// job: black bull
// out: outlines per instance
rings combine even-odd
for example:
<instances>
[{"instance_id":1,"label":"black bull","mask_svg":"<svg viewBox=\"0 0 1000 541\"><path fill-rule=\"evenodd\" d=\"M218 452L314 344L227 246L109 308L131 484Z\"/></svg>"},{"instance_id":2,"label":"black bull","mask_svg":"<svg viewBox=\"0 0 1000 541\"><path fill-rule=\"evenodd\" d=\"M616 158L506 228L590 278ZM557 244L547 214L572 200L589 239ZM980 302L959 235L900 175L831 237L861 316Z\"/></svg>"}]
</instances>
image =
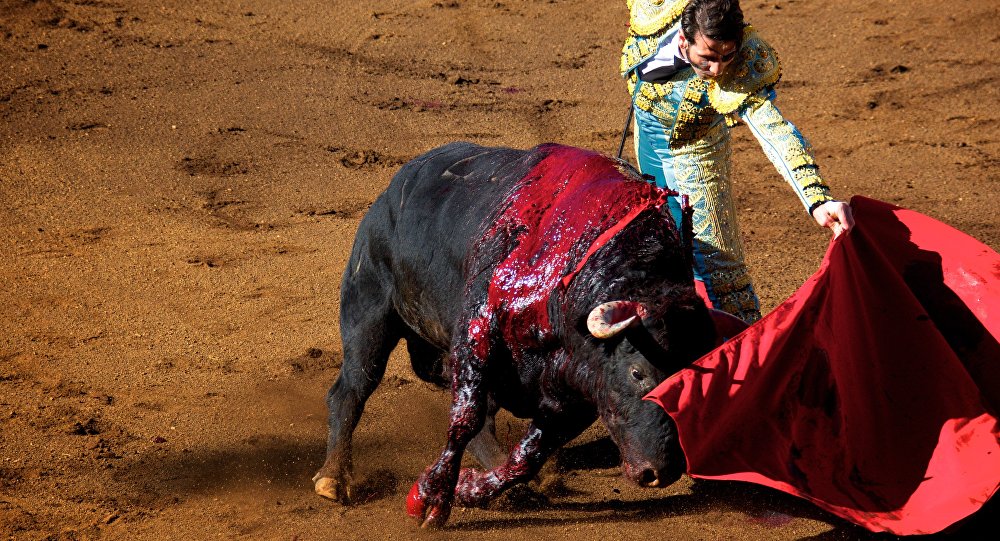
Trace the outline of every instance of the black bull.
<instances>
[{"instance_id":1,"label":"black bull","mask_svg":"<svg viewBox=\"0 0 1000 541\"><path fill-rule=\"evenodd\" d=\"M648 183L625 165L592 152L549 144L527 151L454 143L429 152L404 165L362 220L342 282L340 325L345 358L338 379L328 393L329 435L326 461L314 478L317 493L345 503L350 499L352 463L351 439L366 402L383 377L389 353L405 338L413 369L422 379L451 387L453 397L446 446L439 459L421 475L408 496L407 511L425 525L442 526L454 505L483 506L510 485L531 479L554 450L573 439L600 417L622 453L625 476L644 486L667 486L686 469L673 422L658 406L641 398L669 375L709 350L717 342L713 316L693 290L688 247L666 208L666 193ZM523 439L507 454L500 450L492 426L497 406L531 420ZM486 470L460 469L461 456L467 447Z\"/></svg>"}]
</instances>

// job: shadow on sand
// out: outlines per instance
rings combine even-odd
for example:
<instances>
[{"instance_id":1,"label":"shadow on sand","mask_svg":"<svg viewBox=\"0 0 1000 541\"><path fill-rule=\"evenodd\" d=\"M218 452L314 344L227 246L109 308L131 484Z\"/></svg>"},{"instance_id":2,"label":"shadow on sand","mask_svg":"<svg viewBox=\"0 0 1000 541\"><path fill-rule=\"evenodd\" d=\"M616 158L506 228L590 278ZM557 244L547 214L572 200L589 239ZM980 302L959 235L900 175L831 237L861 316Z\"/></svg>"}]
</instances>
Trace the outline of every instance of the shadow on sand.
<instances>
[{"instance_id":1,"label":"shadow on sand","mask_svg":"<svg viewBox=\"0 0 1000 541\"><path fill-rule=\"evenodd\" d=\"M689 494L654 497L637 501L610 500L583 502L561 502L556 498L550 499L525 487L518 487L499 505L512 512L509 518L464 521L450 526L456 530L475 531L560 525L571 522L577 524L619 522L654 523L677 517L704 514L721 510L739 511L747 516L747 522L777 529L797 518L828 523L832 528L821 534L804 538L813 541L852 540L890 540L903 538L890 534L872 532L826 512L807 501L773 489L748 483L695 480ZM603 469L615 467L621 462L618 450L608 436L562 449L556 458L557 469L564 473L574 470ZM979 540L994 539L1000 525L1000 503L993 499L977 513L943 533L907 538L940 541Z\"/></svg>"}]
</instances>

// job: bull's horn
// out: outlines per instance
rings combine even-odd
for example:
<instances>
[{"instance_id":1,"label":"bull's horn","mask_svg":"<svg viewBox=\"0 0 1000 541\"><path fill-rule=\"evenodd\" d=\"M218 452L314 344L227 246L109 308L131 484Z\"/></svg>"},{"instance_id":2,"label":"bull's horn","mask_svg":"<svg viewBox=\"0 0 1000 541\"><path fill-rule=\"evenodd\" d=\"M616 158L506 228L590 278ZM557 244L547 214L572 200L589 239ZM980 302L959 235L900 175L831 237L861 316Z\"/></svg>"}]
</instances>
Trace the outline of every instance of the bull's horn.
<instances>
[{"instance_id":1,"label":"bull's horn","mask_svg":"<svg viewBox=\"0 0 1000 541\"><path fill-rule=\"evenodd\" d=\"M591 311L587 319L587 328L593 336L600 339L605 339L614 336L637 321L645 311L641 304L633 301L609 301L599 305Z\"/></svg>"},{"instance_id":2,"label":"bull's horn","mask_svg":"<svg viewBox=\"0 0 1000 541\"><path fill-rule=\"evenodd\" d=\"M709 309L720 343L723 341L733 337L745 330L749 326L744 321L726 312L714 309Z\"/></svg>"}]
</instances>

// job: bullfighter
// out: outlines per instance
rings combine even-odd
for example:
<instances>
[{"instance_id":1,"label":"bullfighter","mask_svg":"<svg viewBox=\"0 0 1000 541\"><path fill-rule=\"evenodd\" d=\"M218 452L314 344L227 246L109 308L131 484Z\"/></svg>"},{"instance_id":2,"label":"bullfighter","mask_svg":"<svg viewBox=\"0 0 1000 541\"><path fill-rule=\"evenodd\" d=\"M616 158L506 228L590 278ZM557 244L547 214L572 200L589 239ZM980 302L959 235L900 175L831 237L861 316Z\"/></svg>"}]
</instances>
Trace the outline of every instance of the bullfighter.
<instances>
[{"instance_id":1,"label":"bullfighter","mask_svg":"<svg viewBox=\"0 0 1000 541\"><path fill-rule=\"evenodd\" d=\"M779 173L793 188L803 204L819 225L830 228L836 237L852 228L853 220L849 205L835 199L821 176L810 145L796 127L782 116L775 104L775 85L782 74L777 54L744 19L738 0L627 0L630 13L629 31L623 50L620 69L631 94L634 114L635 151L639 169L657 184L688 196L694 211L694 272L712 306L750 322L760 319L760 307L744 259L730 183L731 144L729 127L746 123ZM680 196L669 200L671 212L680 224Z\"/></svg>"}]
</instances>

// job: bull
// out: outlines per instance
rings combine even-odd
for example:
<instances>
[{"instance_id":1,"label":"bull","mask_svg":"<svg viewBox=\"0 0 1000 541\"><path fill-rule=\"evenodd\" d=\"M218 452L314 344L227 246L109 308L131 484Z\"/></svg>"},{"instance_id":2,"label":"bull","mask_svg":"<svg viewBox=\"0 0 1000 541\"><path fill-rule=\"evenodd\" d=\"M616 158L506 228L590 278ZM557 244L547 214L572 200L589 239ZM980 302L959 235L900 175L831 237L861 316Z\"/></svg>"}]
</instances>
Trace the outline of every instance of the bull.
<instances>
[{"instance_id":1,"label":"bull","mask_svg":"<svg viewBox=\"0 0 1000 541\"><path fill-rule=\"evenodd\" d=\"M350 501L352 466L351 438L367 400L383 378L389 354L401 339L405 339L412 367L420 379L451 388L452 400L446 446L437 461L422 473L407 497L407 512L425 526L442 526L453 505L482 507L511 485L532 479L549 456L600 418L621 452L625 477L648 487L666 486L679 478L686 468L673 422L660 407L642 398L669 375L708 351L718 341L713 315L693 290L689 245L667 210L667 192L650 184L626 164L589 151L557 145L543 145L527 151L454 143L433 150L404 165L361 221L341 286L340 320L344 357L339 376L327 395L329 433L326 461L313 479L317 494L345 503ZM506 454L496 441L492 419L498 407L530 421L522 439ZM485 469L460 468L463 453L468 449Z\"/></svg>"}]
</instances>

